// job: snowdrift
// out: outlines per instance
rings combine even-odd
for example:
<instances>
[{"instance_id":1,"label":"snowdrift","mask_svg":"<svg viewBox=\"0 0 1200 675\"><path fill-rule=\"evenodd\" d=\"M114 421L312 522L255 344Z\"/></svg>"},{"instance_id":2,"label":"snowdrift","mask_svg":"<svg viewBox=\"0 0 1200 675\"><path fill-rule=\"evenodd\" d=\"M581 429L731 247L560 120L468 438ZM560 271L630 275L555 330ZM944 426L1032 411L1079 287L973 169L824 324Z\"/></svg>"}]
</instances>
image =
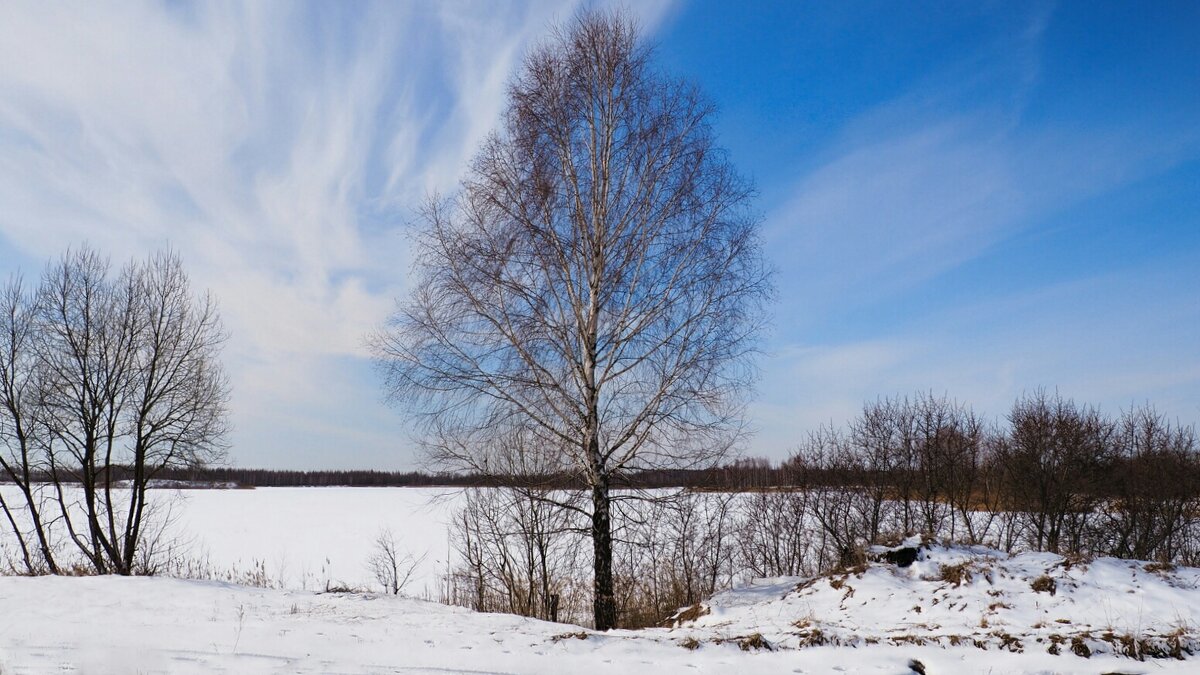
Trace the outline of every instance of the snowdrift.
<instances>
[{"instance_id":1,"label":"snowdrift","mask_svg":"<svg viewBox=\"0 0 1200 675\"><path fill-rule=\"evenodd\" d=\"M1108 558L1087 560L1044 553L1009 554L984 547L948 546L913 538L892 549L873 548L865 565L830 575L804 579L760 580L750 586L719 594L709 602L685 610L675 617L676 632L691 630L682 640L706 641L749 640L761 648L792 649L826 645L851 647L919 645L1075 655L1083 658L1103 653L1135 659L1185 659L1200 651L1200 569Z\"/></svg>"}]
</instances>

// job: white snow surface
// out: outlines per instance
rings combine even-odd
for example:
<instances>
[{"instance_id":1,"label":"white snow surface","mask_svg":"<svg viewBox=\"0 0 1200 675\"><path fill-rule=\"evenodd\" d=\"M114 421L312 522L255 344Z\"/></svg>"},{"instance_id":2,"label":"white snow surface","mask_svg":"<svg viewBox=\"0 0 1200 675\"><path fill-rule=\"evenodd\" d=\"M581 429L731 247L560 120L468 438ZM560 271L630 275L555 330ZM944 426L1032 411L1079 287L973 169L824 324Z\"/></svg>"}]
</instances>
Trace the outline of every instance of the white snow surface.
<instances>
[{"instance_id":1,"label":"white snow surface","mask_svg":"<svg viewBox=\"0 0 1200 675\"><path fill-rule=\"evenodd\" d=\"M772 579L718 595L692 612L702 615L677 627L604 633L506 615L481 614L418 600L370 594L336 594L251 588L218 582L153 578L85 577L0 577L0 673L447 673L909 673L912 658L922 662L927 673L1191 673L1200 667L1194 658L1132 658L1121 655L1126 636L1136 647L1179 640L1182 647L1195 649L1200 601L1200 570L1148 568L1144 563L1106 559L1073 562L1047 553L1012 556L982 548L930 546L922 549L919 561L906 568L880 562L849 573L811 579ZM1031 582L1045 576L1055 579L1055 593L1032 591ZM1072 654L1072 637L1078 637L1095 653L1087 659ZM1050 654L1055 635L1063 636L1059 655ZM943 574L963 562L968 575Z\"/></svg>"},{"instance_id":2,"label":"white snow surface","mask_svg":"<svg viewBox=\"0 0 1200 675\"><path fill-rule=\"evenodd\" d=\"M438 579L446 570L448 555L448 524L455 510L461 506L462 491L445 488L369 488L325 487L315 488L203 489L156 489L148 492L151 504L168 520L166 533L174 546L174 556L209 577L225 580L243 580L256 574L274 587L295 590L322 590L333 585L366 590L382 590L368 567L368 559L375 552L375 539L382 531L391 530L400 553L421 560L404 592L414 596L438 600ZM11 557L16 550L6 523L0 530L0 552ZM11 504L20 504L20 497L14 485L0 485L0 491ZM55 538L69 553L71 549L60 527Z\"/></svg>"},{"instance_id":3,"label":"white snow surface","mask_svg":"<svg viewBox=\"0 0 1200 675\"><path fill-rule=\"evenodd\" d=\"M806 579L757 580L749 586L722 593L690 612L699 617L681 624L699 631L717 631L732 635L758 633L775 648L790 649L826 644L866 648L877 644L968 646L984 651L1109 654L1158 661L1152 669L1157 671L1166 660L1200 651L1200 570L1109 558L1082 560L1045 553L1008 554L983 547L924 544L913 538L904 544L918 549L918 559L906 567L879 561L838 574Z\"/></svg>"},{"instance_id":4,"label":"white snow surface","mask_svg":"<svg viewBox=\"0 0 1200 675\"><path fill-rule=\"evenodd\" d=\"M400 554L421 560L404 592L417 597L438 600L438 578L446 572L449 552L449 522L462 503L462 491L449 488L401 488L299 487L238 490L151 490L151 499L171 500L172 520L171 531L185 535L187 554L219 571L247 573L260 566L274 586L295 590L323 590L330 585L382 591L368 567L368 559L375 551L375 538L385 529L393 534Z\"/></svg>"}]
</instances>

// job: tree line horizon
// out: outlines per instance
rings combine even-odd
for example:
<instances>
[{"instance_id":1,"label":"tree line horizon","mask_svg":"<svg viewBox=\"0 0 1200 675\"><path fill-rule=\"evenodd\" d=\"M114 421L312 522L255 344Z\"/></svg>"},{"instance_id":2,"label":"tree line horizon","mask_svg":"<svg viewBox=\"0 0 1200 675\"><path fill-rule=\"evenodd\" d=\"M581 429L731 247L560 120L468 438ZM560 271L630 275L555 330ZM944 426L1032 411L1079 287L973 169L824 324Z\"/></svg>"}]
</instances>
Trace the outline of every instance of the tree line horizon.
<instances>
[{"instance_id":1,"label":"tree line horizon","mask_svg":"<svg viewBox=\"0 0 1200 675\"><path fill-rule=\"evenodd\" d=\"M499 487L563 490L581 489L584 485L569 474L535 475L524 473L505 474L464 471L434 471L418 469L297 469L230 466L219 463L203 463L195 466L165 466L154 474L160 483L147 486L183 489L281 487ZM790 456L775 460L765 456L745 454L713 467L701 469L641 469L616 476L614 487L629 489L679 488L721 489L788 488L795 469L806 464L802 442L798 441ZM1037 389L1016 398L1013 410L1033 401L1053 401L1066 407L1077 407L1099 416L1113 426L1132 415L1153 419L1164 428L1176 428L1188 433L1196 427L1158 413L1154 405L1148 402L1121 410L1115 415L1106 415L1098 406L1083 404L1044 389ZM819 435L847 433L878 408L910 405L909 401L933 401L940 405L963 410L975 418L970 406L946 395L936 397L929 391L913 395L882 397L865 404L859 414L840 425L823 424L807 433ZM982 443L993 448L1012 441L1012 410L1003 417L983 418ZM114 465L106 473L106 480L124 484L132 478L133 467ZM819 482L849 486L855 484L845 476L854 473L843 468L824 470L830 477ZM34 481L50 481L50 475L34 472ZM885 473L898 473L902 469L896 466L880 469ZM12 482L5 473L0 473L0 483Z\"/></svg>"}]
</instances>

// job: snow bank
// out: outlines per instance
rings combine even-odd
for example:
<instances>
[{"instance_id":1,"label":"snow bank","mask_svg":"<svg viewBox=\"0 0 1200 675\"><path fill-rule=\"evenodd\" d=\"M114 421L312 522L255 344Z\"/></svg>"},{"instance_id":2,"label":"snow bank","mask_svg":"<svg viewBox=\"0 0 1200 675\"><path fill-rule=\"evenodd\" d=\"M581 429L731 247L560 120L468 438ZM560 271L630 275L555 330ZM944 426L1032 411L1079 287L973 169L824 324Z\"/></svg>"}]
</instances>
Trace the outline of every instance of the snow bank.
<instances>
[{"instance_id":1,"label":"snow bank","mask_svg":"<svg viewBox=\"0 0 1200 675\"><path fill-rule=\"evenodd\" d=\"M872 563L836 574L804 579L760 580L751 586L723 593L680 617L681 628L692 630L688 637L704 642L758 634L770 648L789 649L826 645L853 647L923 645L1021 653L1071 654L1083 657L1106 654L1138 659L1183 659L1200 650L1200 570L1109 558L1082 560L1044 553L1009 554L982 547L946 546L911 540L896 549L874 549ZM916 554L911 563L894 552Z\"/></svg>"},{"instance_id":2,"label":"snow bank","mask_svg":"<svg viewBox=\"0 0 1200 675\"><path fill-rule=\"evenodd\" d=\"M55 672L80 672L98 675L133 673L522 673L830 673L910 673L909 662L921 662L928 675L967 673L1067 673L1140 672L1131 660L1101 654L1086 660L1070 654L985 652L973 647L879 644L857 648L824 646L797 650L783 649L782 633L802 630L785 627L791 606L762 586L723 595L713 606L713 613L684 628L600 633L507 615L481 614L422 601L365 594L326 594L241 587L222 583L158 578L0 577L0 671L6 675ZM744 640L719 640L753 628L777 643L776 649L758 648ZM1194 663L1165 660L1156 663L1155 673L1193 673ZM692 634L702 639L698 645L685 642Z\"/></svg>"}]
</instances>

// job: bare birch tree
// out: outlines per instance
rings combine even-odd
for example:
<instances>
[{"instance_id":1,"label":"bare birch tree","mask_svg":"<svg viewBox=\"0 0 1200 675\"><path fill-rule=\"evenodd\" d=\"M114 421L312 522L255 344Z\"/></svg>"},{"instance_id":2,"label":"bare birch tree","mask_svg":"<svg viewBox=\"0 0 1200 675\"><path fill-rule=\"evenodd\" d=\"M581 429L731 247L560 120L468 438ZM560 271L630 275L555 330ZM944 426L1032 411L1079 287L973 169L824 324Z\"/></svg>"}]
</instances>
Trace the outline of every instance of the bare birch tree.
<instances>
[{"instance_id":1,"label":"bare birch tree","mask_svg":"<svg viewBox=\"0 0 1200 675\"><path fill-rule=\"evenodd\" d=\"M706 465L727 450L740 430L744 396L755 378L751 360L770 287L749 202L753 192L716 145L710 122L713 110L693 85L659 73L633 22L623 15L591 13L578 16L528 55L512 83L501 129L484 142L454 198L429 204L417 245L416 288L373 342L392 399L416 415L427 438L436 438L435 457L467 469L487 469L485 443L475 443L492 425L517 424L528 434L531 449L554 454L556 465L588 486L594 560L594 621L599 630L616 626L612 565L612 489L622 472L638 468Z\"/></svg>"}]
</instances>

